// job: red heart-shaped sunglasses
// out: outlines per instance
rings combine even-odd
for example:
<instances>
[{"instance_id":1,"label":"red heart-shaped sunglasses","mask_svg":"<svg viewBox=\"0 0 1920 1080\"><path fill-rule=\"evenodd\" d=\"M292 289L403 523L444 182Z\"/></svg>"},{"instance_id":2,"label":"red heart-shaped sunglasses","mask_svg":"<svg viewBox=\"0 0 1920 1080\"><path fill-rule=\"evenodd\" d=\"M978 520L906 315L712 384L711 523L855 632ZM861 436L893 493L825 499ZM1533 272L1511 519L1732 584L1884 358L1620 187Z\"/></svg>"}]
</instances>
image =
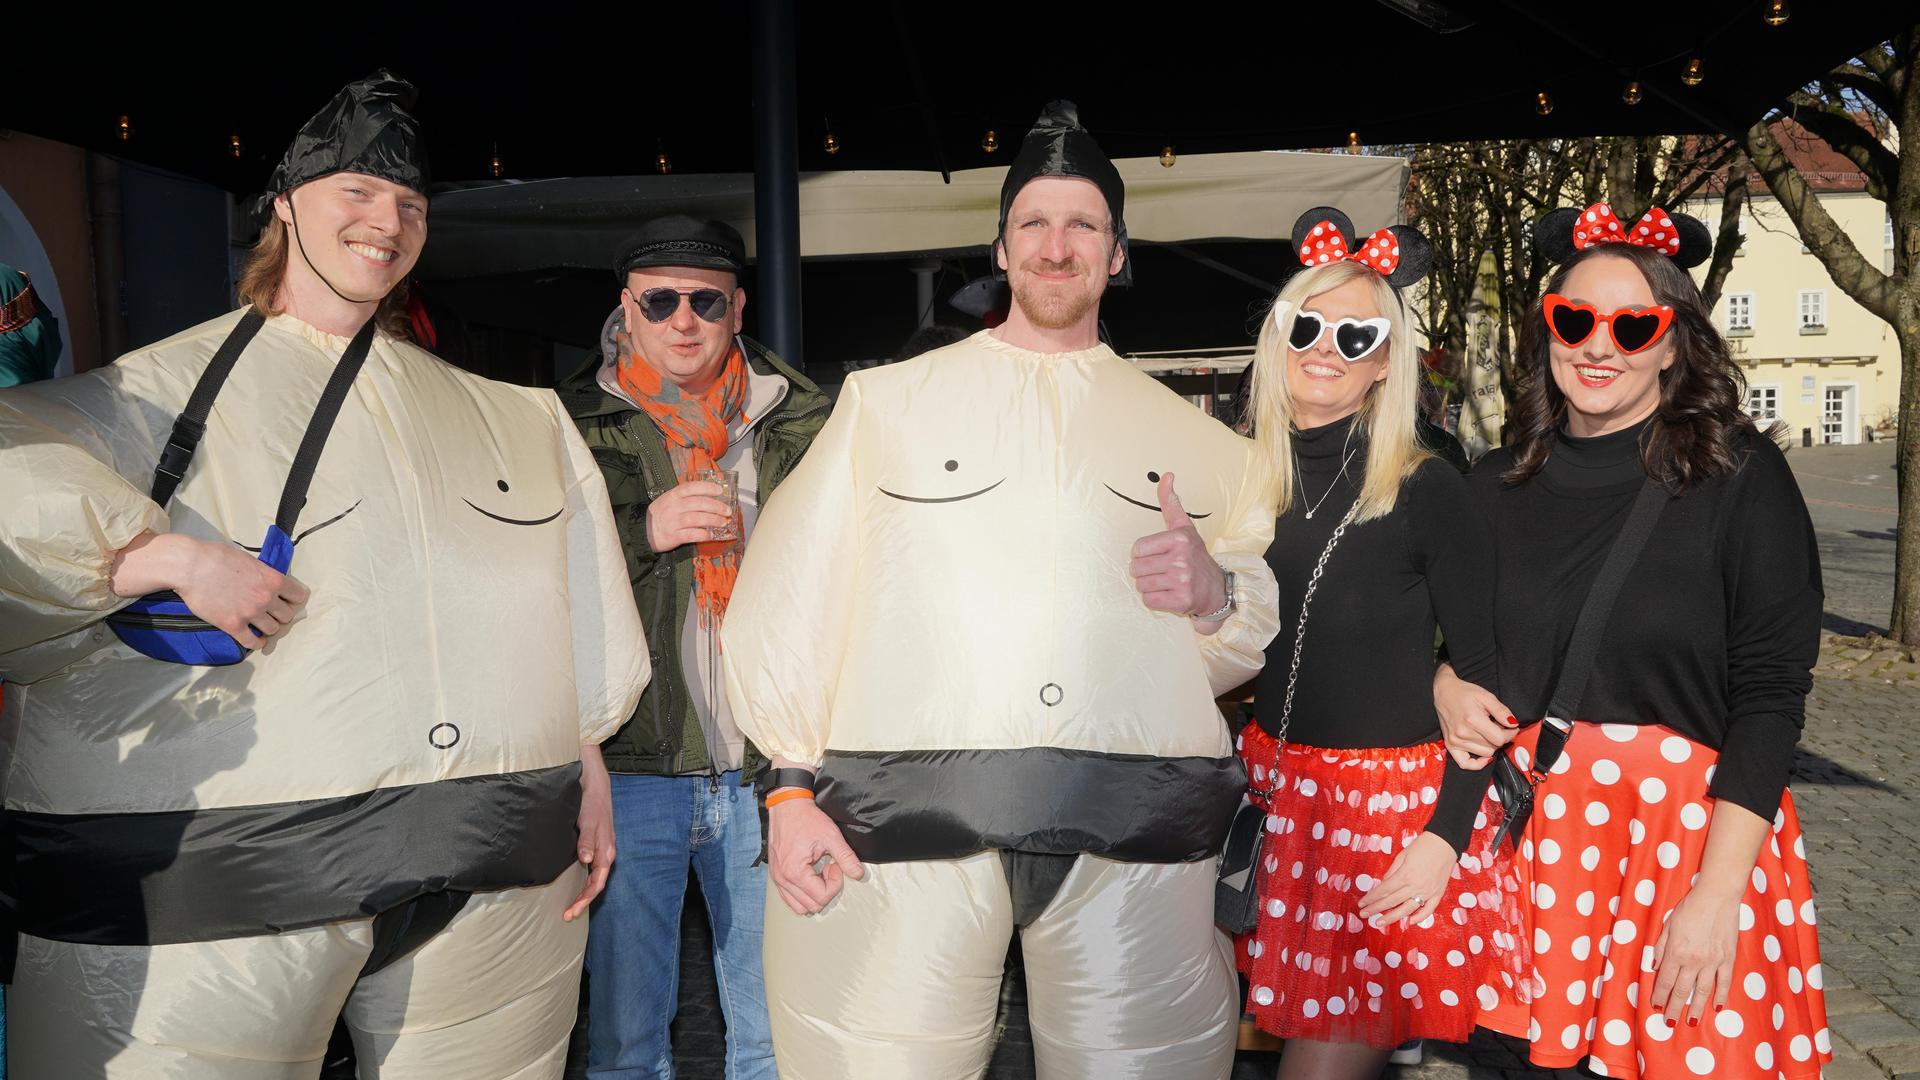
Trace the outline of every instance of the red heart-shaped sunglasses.
<instances>
[{"instance_id":1,"label":"red heart-shaped sunglasses","mask_svg":"<svg viewBox=\"0 0 1920 1080\"><path fill-rule=\"evenodd\" d=\"M1602 314L1592 305L1575 302L1560 294L1547 294L1542 301L1546 322L1554 337L1568 347L1578 347L1589 339L1601 324L1608 324L1614 342L1621 352L1630 355L1651 347L1662 338L1672 323L1673 308L1663 305L1640 309L1621 308L1609 314Z\"/></svg>"}]
</instances>

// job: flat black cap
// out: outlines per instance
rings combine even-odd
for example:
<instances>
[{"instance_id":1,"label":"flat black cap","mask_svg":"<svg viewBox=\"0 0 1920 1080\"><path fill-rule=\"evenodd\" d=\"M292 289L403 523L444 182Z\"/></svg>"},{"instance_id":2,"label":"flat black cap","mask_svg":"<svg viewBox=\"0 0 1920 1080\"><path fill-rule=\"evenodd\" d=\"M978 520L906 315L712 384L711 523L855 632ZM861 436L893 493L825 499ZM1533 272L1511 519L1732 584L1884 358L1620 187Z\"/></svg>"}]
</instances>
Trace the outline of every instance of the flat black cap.
<instances>
[{"instance_id":1,"label":"flat black cap","mask_svg":"<svg viewBox=\"0 0 1920 1080\"><path fill-rule=\"evenodd\" d=\"M744 241L738 231L721 221L699 219L683 214L673 214L650 219L628 240L614 268L617 278L624 284L629 271L654 267L686 267L722 270L738 274L744 269L746 256Z\"/></svg>"}]
</instances>

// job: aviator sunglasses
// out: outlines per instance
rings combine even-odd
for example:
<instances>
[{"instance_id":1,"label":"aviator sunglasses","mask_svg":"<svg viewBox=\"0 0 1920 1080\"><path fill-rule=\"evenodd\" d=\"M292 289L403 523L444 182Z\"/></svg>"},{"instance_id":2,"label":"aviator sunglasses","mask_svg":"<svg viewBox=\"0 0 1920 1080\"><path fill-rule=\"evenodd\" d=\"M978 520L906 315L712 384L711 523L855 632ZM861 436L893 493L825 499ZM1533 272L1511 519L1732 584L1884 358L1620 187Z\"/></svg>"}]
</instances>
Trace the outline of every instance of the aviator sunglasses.
<instances>
[{"instance_id":1,"label":"aviator sunglasses","mask_svg":"<svg viewBox=\"0 0 1920 1080\"><path fill-rule=\"evenodd\" d=\"M1289 340L1292 349L1303 352L1313 347L1330 328L1336 349L1347 362L1357 362L1367 357L1387 340L1390 324L1386 317L1376 317L1363 320L1346 317L1329 324L1323 314L1303 308L1296 313Z\"/></svg>"},{"instance_id":2,"label":"aviator sunglasses","mask_svg":"<svg viewBox=\"0 0 1920 1080\"><path fill-rule=\"evenodd\" d=\"M669 287L648 288L634 296L643 318L652 323L661 323L672 317L680 305L681 297L687 297L694 314L711 324L720 322L728 313L730 297L718 289L704 288L682 290Z\"/></svg>"},{"instance_id":3,"label":"aviator sunglasses","mask_svg":"<svg viewBox=\"0 0 1920 1080\"><path fill-rule=\"evenodd\" d=\"M1621 308L1609 314L1602 314L1592 305L1575 302L1560 294L1547 294L1543 301L1544 317L1553 336L1568 348L1581 346L1595 333L1601 324L1607 324L1615 344L1623 354L1631 355L1648 349L1660 340L1672 323L1673 308L1663 305L1639 309Z\"/></svg>"}]
</instances>

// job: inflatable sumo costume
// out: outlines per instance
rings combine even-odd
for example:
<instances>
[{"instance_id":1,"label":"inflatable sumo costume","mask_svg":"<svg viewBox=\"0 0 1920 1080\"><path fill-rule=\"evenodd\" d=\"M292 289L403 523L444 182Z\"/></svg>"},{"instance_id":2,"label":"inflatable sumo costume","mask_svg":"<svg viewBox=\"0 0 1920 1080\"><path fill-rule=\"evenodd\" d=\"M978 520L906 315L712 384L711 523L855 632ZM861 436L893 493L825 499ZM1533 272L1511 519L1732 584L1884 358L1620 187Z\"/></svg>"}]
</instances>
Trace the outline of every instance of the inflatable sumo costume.
<instances>
[{"instance_id":1,"label":"inflatable sumo costume","mask_svg":"<svg viewBox=\"0 0 1920 1080\"><path fill-rule=\"evenodd\" d=\"M0 752L21 932L10 1061L18 1076L313 1078L337 1016L346 1016L363 1077L558 1078L575 1013L586 921L560 918L585 878L575 859L581 744L600 741L630 713L650 672L600 472L553 394L480 379L370 325L350 342L288 316L245 310L217 319L83 375L0 393L0 673L11 682L0 717ZM126 605L108 587L114 553L147 531L274 548L312 592L304 614L266 649L225 664L180 662L178 641L205 636L191 614L173 623L156 612L108 623ZM348 88L302 131L275 181L276 193L339 170L425 188L408 84L381 75ZM179 469L182 416L222 346L237 342L188 465Z\"/></svg>"},{"instance_id":2,"label":"inflatable sumo costume","mask_svg":"<svg viewBox=\"0 0 1920 1080\"><path fill-rule=\"evenodd\" d=\"M751 740L771 754L818 766L817 800L866 867L818 916L804 917L768 898L765 959L776 1053L785 1079L980 1076L987 1064L1005 953L1016 927L1022 938L1038 1075L1213 1079L1230 1069L1239 1011L1229 947L1212 925L1216 853L1246 785L1214 697L1253 675L1277 626L1273 580L1262 558L1274 526L1251 445L1102 346L1049 355L1011 346L988 331L906 362L850 375L825 430L764 512L729 608L724 657L735 714ZM1187 617L1148 610L1128 573L1133 543L1165 528L1155 488L1166 470L1214 558L1236 577L1239 608L1213 636L1201 636ZM1002 217L1018 189L1038 175L1082 176L1097 183L1119 222L1119 176L1069 114L1050 112L1027 141L1003 188Z\"/></svg>"}]
</instances>

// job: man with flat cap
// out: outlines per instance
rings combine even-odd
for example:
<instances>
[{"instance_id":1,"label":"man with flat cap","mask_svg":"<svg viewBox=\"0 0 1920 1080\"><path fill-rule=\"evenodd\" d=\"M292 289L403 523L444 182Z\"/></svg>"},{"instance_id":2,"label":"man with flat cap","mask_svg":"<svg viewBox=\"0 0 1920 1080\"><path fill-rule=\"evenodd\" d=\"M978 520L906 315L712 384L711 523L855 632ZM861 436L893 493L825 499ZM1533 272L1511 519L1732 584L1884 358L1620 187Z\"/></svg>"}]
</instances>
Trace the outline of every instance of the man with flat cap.
<instances>
[{"instance_id":1,"label":"man with flat cap","mask_svg":"<svg viewBox=\"0 0 1920 1080\"><path fill-rule=\"evenodd\" d=\"M648 677L648 659L600 472L553 394L479 379L414 346L399 332L406 278L426 239L425 167L410 85L384 72L348 86L302 130L271 181L270 216L239 283L243 308L83 375L0 392L0 671L11 684L0 714L0 755L21 934L9 1052L16 1076L307 1080L317 1075L337 1016L346 1020L362 1078L558 1079L576 1012L587 908L611 869L611 809L597 745L630 712Z\"/></svg>"},{"instance_id":2,"label":"man with flat cap","mask_svg":"<svg viewBox=\"0 0 1920 1080\"><path fill-rule=\"evenodd\" d=\"M741 331L746 295L739 282L746 255L741 235L725 223L674 215L647 221L616 262L620 301L601 328L599 354L561 386L561 395L604 474L623 541L633 597L642 613L655 676L632 713L601 748L611 777L618 857L606 891L594 906L588 946L589 1076L638 1080L673 1076L668 1029L677 1007L681 913L691 866L713 926L713 959L726 1025L728 1078L768 1080L776 1076L761 965L764 879L758 867L762 829L750 784L766 763L735 722L718 673L719 639L742 554L750 549L761 504L788 476L824 423L830 403L814 384Z\"/></svg>"},{"instance_id":3,"label":"man with flat cap","mask_svg":"<svg viewBox=\"0 0 1920 1080\"><path fill-rule=\"evenodd\" d=\"M1109 286L1130 280L1121 178L1064 101L1053 103L1027 138L1004 183L995 256L1014 301L1005 323L909 361L850 375L822 435L765 511L732 600L723 655L735 718L770 756L766 968L776 1051L785 1080L861 1077L979 1077L988 1065L1002 965L1012 933L1021 935L1038 1076L1200 1080L1228 1075L1239 1013L1230 946L1212 925L1216 856L1246 783L1213 697L1254 674L1277 627L1274 581L1263 560L1274 523L1251 445L1123 361L1098 340L1098 303Z\"/></svg>"}]
</instances>

